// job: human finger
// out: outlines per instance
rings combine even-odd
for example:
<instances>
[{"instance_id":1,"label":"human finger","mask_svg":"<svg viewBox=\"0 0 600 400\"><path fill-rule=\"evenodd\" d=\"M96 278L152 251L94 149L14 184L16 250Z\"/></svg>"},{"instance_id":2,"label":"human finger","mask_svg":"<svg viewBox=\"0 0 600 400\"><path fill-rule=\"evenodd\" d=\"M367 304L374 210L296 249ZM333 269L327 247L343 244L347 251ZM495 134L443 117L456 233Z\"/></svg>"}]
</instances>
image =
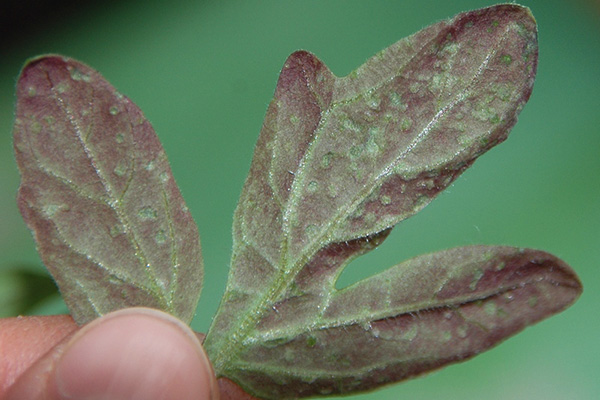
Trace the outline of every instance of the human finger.
<instances>
[{"instance_id":1,"label":"human finger","mask_svg":"<svg viewBox=\"0 0 600 400\"><path fill-rule=\"evenodd\" d=\"M55 347L25 372L9 390L6 400L27 399L35 400L42 398L52 400L75 399L142 399L146 400L173 399L218 399L218 388L209 362L196 336L185 324L168 314L156 310L144 308L133 308L110 313L81 328L77 333Z\"/></svg>"}]
</instances>

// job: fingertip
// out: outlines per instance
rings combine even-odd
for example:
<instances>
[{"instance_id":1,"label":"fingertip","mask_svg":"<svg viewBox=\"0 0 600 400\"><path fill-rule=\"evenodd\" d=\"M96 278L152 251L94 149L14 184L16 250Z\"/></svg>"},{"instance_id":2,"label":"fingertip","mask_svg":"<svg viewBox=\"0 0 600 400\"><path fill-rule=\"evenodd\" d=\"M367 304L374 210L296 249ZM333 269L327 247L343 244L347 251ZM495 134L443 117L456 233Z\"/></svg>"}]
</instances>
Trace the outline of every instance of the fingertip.
<instances>
[{"instance_id":1,"label":"fingertip","mask_svg":"<svg viewBox=\"0 0 600 400\"><path fill-rule=\"evenodd\" d=\"M56 366L55 377L55 386L60 399L137 399L152 400L177 398L183 400L214 399L217 392L214 375L207 358L195 334L182 322L167 314L156 310L140 308L117 311L93 322L77 333L66 347Z\"/></svg>"}]
</instances>

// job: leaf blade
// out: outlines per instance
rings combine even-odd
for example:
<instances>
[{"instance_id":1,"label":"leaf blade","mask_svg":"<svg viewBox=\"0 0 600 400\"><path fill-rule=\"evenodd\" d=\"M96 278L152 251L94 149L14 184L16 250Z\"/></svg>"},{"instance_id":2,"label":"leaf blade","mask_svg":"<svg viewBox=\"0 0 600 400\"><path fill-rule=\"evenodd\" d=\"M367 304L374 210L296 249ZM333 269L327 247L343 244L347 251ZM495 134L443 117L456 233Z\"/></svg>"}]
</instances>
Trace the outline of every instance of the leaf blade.
<instances>
[{"instance_id":1,"label":"leaf blade","mask_svg":"<svg viewBox=\"0 0 600 400\"><path fill-rule=\"evenodd\" d=\"M332 99L329 109L325 110L312 147L314 154L311 160L307 156L300 168L303 175L298 190L291 192L299 197L287 202L289 218L295 218L299 226L289 233L290 249L297 242L299 247L306 248L306 229L311 226L327 226L333 215L339 214L337 225L321 237L332 237L332 242L352 239L375 233L390 227L419 210L452 181L479 155L505 139L516 120L516 115L531 93L536 67L537 44L534 21L517 8L497 7L459 15L450 22L435 25L437 33L426 45L419 46L420 52L405 56L411 60L385 81L356 93L345 89L355 80L360 80L360 72L335 81L336 92L343 92L346 96ZM398 198L405 200L409 196L393 193L390 187L401 187L404 182L421 196L405 204L395 204L394 200ZM396 66L387 65L385 55L372 58L368 63L370 70L390 70ZM318 162L328 155L340 159L324 172ZM332 195L326 191L307 193L310 180L338 194ZM385 186L389 193L372 198L387 180L397 180ZM331 132L344 135L345 141L341 141ZM490 32L481 33L484 27L494 26ZM460 57L461 52L471 52L468 57ZM391 48L408 46L401 42ZM507 65L504 57L515 59ZM424 186L426 190L416 190L415 186ZM527 53L534 57L517 57ZM393 49L383 51L394 53Z\"/></svg>"},{"instance_id":2,"label":"leaf blade","mask_svg":"<svg viewBox=\"0 0 600 400\"><path fill-rule=\"evenodd\" d=\"M337 298L329 304L319 324L301 327L303 332L284 332L288 336L249 339L231 379L246 383L246 387L261 398L294 398L333 394L344 394L371 389L387 383L397 382L474 356L538 321L563 310L575 301L581 292L581 284L572 269L558 258L540 251L507 247L472 246L465 248L456 248L417 257L336 293ZM363 308L371 306L370 312L367 316ZM430 290L421 290L422 285L428 286ZM358 312L347 305L362 309ZM267 326L260 333L269 332Z\"/></svg>"},{"instance_id":3,"label":"leaf blade","mask_svg":"<svg viewBox=\"0 0 600 400\"><path fill-rule=\"evenodd\" d=\"M19 208L27 224L33 232L43 261L57 282L75 320L81 324L110 311L129 306L145 306L163 309L189 322L194 312L202 283L202 259L197 229L176 185L163 149L152 128L136 105L119 93L99 74L84 64L57 56L45 56L30 61L23 69L17 87L17 116L14 129L14 148L22 179L18 197ZM188 293L175 297L175 291Z\"/></svg>"}]
</instances>

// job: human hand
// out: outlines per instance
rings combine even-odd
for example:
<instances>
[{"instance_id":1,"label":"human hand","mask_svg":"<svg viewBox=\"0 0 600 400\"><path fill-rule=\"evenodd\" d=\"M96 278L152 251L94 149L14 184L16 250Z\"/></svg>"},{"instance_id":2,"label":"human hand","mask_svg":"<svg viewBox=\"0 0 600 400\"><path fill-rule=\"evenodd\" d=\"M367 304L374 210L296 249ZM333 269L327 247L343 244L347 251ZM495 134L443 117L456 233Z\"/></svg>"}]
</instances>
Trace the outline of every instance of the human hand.
<instances>
[{"instance_id":1,"label":"human hand","mask_svg":"<svg viewBox=\"0 0 600 400\"><path fill-rule=\"evenodd\" d=\"M248 400L253 399L230 381L220 379L218 384L209 361L200 343L203 336L195 333L184 323L166 313L146 308L133 308L110 313L80 328L73 321L69 316L21 317L0 320L0 399L9 400L63 400L70 399L153 400L163 399L218 400Z\"/></svg>"}]
</instances>

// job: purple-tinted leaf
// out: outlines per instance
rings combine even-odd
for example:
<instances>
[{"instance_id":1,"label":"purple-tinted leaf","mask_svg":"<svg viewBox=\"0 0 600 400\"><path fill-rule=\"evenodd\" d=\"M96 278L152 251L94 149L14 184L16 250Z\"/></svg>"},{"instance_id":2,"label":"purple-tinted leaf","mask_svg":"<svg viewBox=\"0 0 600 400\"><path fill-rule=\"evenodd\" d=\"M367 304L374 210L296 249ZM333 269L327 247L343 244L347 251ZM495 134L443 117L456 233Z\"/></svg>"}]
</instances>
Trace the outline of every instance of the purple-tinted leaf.
<instances>
[{"instance_id":1,"label":"purple-tinted leaf","mask_svg":"<svg viewBox=\"0 0 600 400\"><path fill-rule=\"evenodd\" d=\"M153 129L137 106L113 88L100 74L79 62L57 56L47 56L32 60L24 67L18 82L14 143L17 161L22 177L18 198L19 207L28 226L32 229L43 261L55 279L75 320L81 324L113 310L131 306L147 306L165 310L189 322L194 314L202 283L202 259L197 228L173 178L165 153Z\"/></svg>"},{"instance_id":2,"label":"purple-tinted leaf","mask_svg":"<svg viewBox=\"0 0 600 400\"><path fill-rule=\"evenodd\" d=\"M544 252L507 247L473 246L453 249L414 258L352 286L333 293L327 300L312 302L320 311L316 313L298 304L309 301L289 298L268 313L251 336L246 338L233 367L229 367L229 378L241 382L259 397L280 399L355 392L408 378L476 355L526 327L567 307L578 297L581 287L576 275L564 262Z\"/></svg>"},{"instance_id":3,"label":"purple-tinted leaf","mask_svg":"<svg viewBox=\"0 0 600 400\"><path fill-rule=\"evenodd\" d=\"M337 78L312 54L302 51L290 55L283 68L255 150L253 162L235 215L232 265L226 293L204 344L218 374L234 380L255 396L277 399L365 390L476 354L525 326L565 307L577 296L579 285L563 262L530 250L513 257L514 249L472 248L454 250L436 255L442 264L433 272L427 256L408 262L346 290L335 290L335 282L347 262L377 246L398 222L418 212L474 162L477 157L506 138L531 93L537 64L537 37L535 21L527 8L514 5L501 5L459 15L429 27L385 49L347 77ZM484 291L473 276L486 273L506 255L528 273L521 280L511 278L512 268L499 270ZM462 311L470 320L461 349L444 348L459 337L462 325L439 339L433 334L446 323L446 310L456 323ZM520 299L537 295L542 306L520 310L499 304L505 294ZM494 304L507 310L506 320L469 311L478 303L488 311ZM423 357L406 347L391 349L396 342L401 343L416 330ZM557 290L558 304L544 304L551 289ZM543 269L530 268L540 257L545 260ZM371 353L359 366L355 360ZM402 283L412 277L412 287Z\"/></svg>"}]
</instances>

